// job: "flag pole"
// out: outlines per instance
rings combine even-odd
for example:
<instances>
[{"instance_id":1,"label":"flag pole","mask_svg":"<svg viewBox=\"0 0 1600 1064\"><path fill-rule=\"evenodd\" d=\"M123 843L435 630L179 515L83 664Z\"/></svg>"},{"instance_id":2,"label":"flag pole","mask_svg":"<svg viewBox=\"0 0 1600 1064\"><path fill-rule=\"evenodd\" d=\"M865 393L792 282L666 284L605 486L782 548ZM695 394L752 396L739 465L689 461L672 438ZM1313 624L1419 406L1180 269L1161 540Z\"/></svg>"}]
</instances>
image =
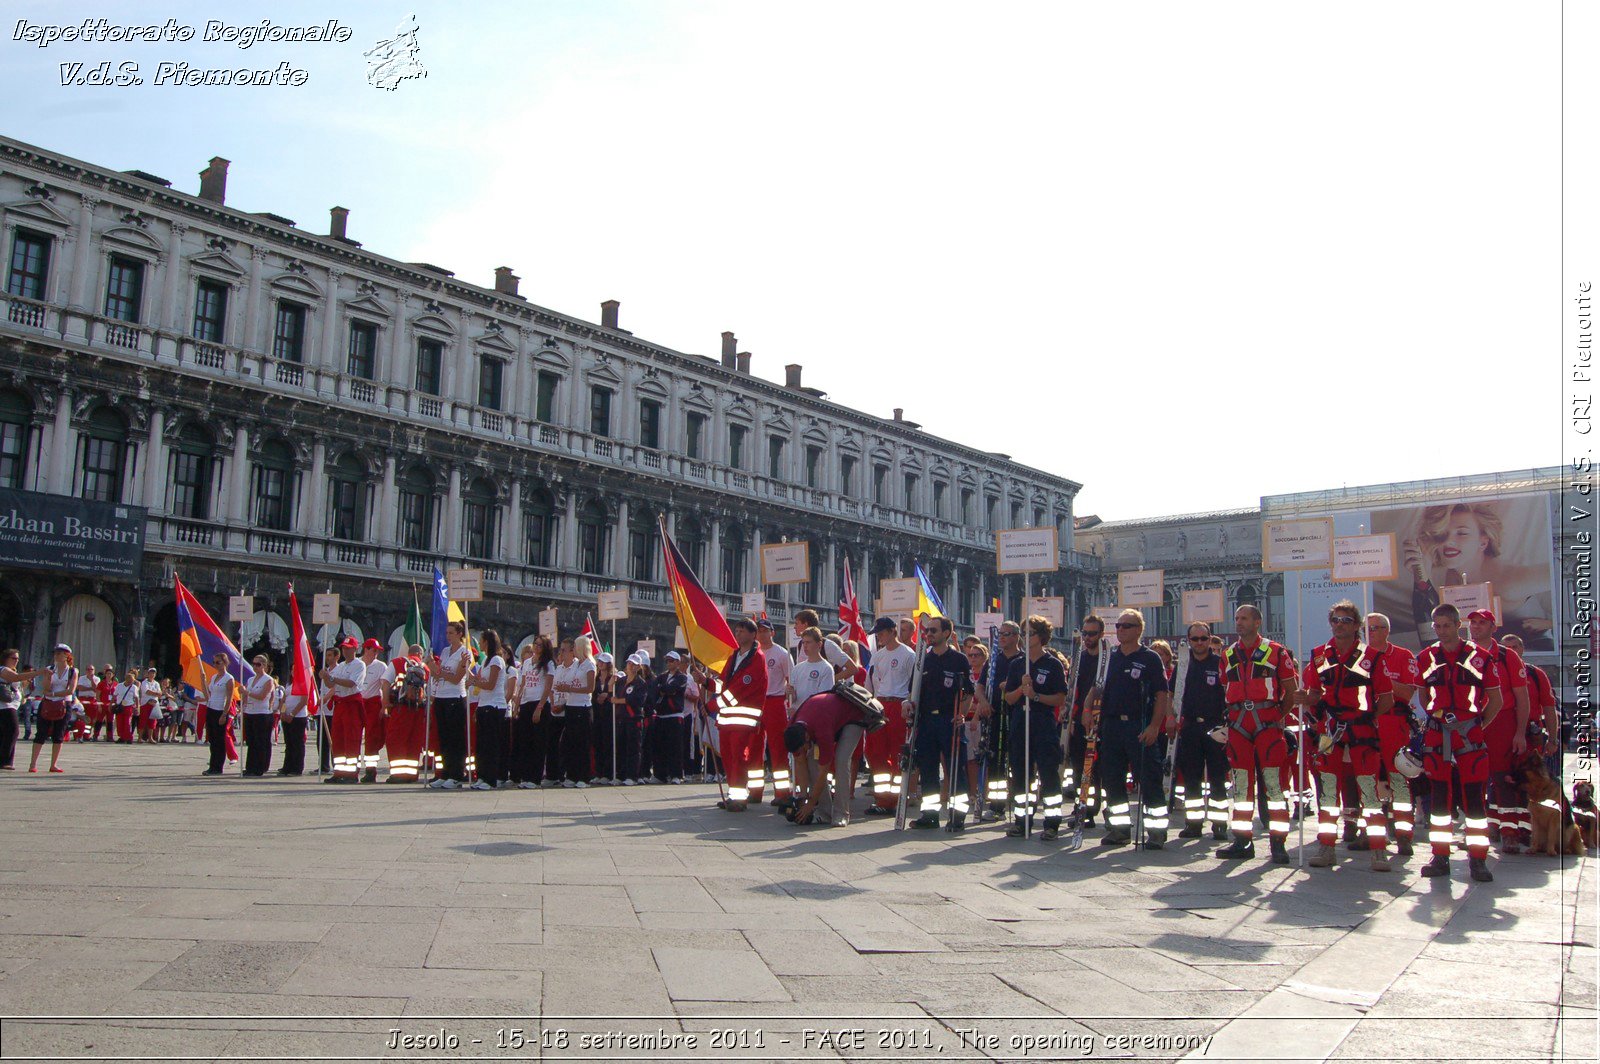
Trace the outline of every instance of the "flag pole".
<instances>
[{"instance_id":1,"label":"flag pole","mask_svg":"<svg viewBox=\"0 0 1600 1064\"><path fill-rule=\"evenodd\" d=\"M332 710L331 686L328 705L319 705L318 734L318 773L320 782L327 782L323 775L323 765L327 764L331 771L331 761L324 756L331 755L331 739L329 735ZM321 654L317 672L326 670L326 655L328 636L327 630L328 626L324 624L321 631ZM327 587L327 593L331 595L331 582Z\"/></svg>"},{"instance_id":2,"label":"flag pole","mask_svg":"<svg viewBox=\"0 0 1600 1064\"><path fill-rule=\"evenodd\" d=\"M477 780L477 767L472 735L475 710L469 698L466 708L466 751L464 765L468 766L466 773L469 785ZM463 600L462 604L463 622L470 665L469 672L475 672L477 668L476 655L470 633L470 617L469 612L470 602Z\"/></svg>"},{"instance_id":3,"label":"flag pole","mask_svg":"<svg viewBox=\"0 0 1600 1064\"><path fill-rule=\"evenodd\" d=\"M611 710L609 745L612 751L612 772L610 778L614 785L618 780L618 755L617 710L615 697L617 674L615 658L618 651L616 619L614 615L611 621L612 647L610 652L613 656L611 679L612 690L609 694L608 700Z\"/></svg>"}]
</instances>

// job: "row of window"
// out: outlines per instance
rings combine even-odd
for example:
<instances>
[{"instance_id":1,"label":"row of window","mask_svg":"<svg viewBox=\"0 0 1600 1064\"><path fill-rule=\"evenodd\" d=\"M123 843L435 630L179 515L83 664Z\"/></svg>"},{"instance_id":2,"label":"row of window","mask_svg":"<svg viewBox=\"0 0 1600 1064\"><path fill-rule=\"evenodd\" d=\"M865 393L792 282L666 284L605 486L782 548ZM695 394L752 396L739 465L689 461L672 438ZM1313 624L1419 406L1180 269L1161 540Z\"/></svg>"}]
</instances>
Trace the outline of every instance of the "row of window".
<instances>
[{"instance_id":1,"label":"row of window","mask_svg":"<svg viewBox=\"0 0 1600 1064\"><path fill-rule=\"evenodd\" d=\"M51 250L51 237L19 228L14 237L6 290L13 295L43 300ZM140 321L146 263L115 253L110 258L104 315L133 324ZM927 506L934 517L971 524L977 520L975 491L962 487L954 514L947 482L931 480L931 499L923 500L919 473L903 472L899 503L911 511ZM304 363L310 307L285 297L276 300L271 355L280 362ZM224 344L229 290L224 283L202 279L197 281L192 332L197 341ZM346 370L351 377L376 380L379 325L358 319L349 322ZM443 394L445 344L423 337L417 344L414 390L433 397ZM505 361L485 354L479 361L477 405L492 411L504 410ZM644 398L638 404L638 443L654 450L663 448L663 408L659 400ZM590 389L588 431L601 439L613 436L613 390L596 385ZM683 453L693 461L707 458L709 419L704 413L687 413ZM540 370L536 381L535 420L553 424L560 374ZM728 429L728 467L741 470L750 468L749 427L733 423ZM788 482L787 437L772 434L767 439L766 472L773 480ZM803 482L807 488L824 488L825 447L807 444L803 454ZM843 454L839 459L837 491L845 497L856 497L858 458ZM878 505L890 505L890 465L873 464L869 498ZM1001 527L1000 497L988 494L983 499L988 527ZM1011 528L1024 524L1023 504L1012 501L1009 515ZM1045 511L1034 508L1032 525L1045 524Z\"/></svg>"}]
</instances>

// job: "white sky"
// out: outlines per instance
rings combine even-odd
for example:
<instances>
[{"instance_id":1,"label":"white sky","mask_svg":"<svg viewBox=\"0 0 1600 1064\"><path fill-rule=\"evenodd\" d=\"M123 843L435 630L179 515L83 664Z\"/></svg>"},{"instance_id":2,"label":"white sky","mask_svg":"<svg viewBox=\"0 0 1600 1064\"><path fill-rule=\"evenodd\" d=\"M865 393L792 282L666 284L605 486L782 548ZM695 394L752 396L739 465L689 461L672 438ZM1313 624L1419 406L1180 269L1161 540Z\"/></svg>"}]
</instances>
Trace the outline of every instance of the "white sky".
<instances>
[{"instance_id":1,"label":"white sky","mask_svg":"<svg viewBox=\"0 0 1600 1064\"><path fill-rule=\"evenodd\" d=\"M1 133L112 168L149 170L192 194L211 155L230 158L228 206L288 215L310 232L326 232L330 205L351 208L350 236L378 253L435 263L487 287L497 265L512 266L531 301L595 321L602 299L620 299L622 327L676 349L715 356L721 330L735 330L758 375L779 381L791 361L834 400L886 417L896 405L932 433L1014 457L1084 484L1077 511L1116 519L1252 505L1263 494L1557 464L1560 426L1560 30L1558 5L1486 3L1004 3L532 2L509 4L9 4L0 45ZM355 31L349 44L55 44L43 49L12 39L17 21L248 22L270 14L280 25L340 20ZM303 88L60 87L60 62L135 61L148 82L160 61L273 68L282 58L311 72ZM428 78L386 92L367 86L363 53L414 10Z\"/></svg>"}]
</instances>

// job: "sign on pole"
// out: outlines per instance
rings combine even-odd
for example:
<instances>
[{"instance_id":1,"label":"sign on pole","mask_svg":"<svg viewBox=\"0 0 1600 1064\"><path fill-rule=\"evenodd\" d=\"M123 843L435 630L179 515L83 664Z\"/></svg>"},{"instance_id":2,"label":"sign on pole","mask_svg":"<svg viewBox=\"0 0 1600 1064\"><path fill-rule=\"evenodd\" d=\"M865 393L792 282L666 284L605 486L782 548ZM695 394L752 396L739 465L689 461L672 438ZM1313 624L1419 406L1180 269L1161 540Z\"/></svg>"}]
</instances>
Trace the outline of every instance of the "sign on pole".
<instances>
[{"instance_id":1,"label":"sign on pole","mask_svg":"<svg viewBox=\"0 0 1600 1064\"><path fill-rule=\"evenodd\" d=\"M630 617L628 593L625 589L598 593L597 611L598 620L603 621L625 620Z\"/></svg>"},{"instance_id":2,"label":"sign on pole","mask_svg":"<svg viewBox=\"0 0 1600 1064\"><path fill-rule=\"evenodd\" d=\"M1335 537L1332 543L1333 559L1329 581L1337 583L1369 581L1385 582L1393 580L1397 577L1396 536L1392 533Z\"/></svg>"},{"instance_id":3,"label":"sign on pole","mask_svg":"<svg viewBox=\"0 0 1600 1064\"><path fill-rule=\"evenodd\" d=\"M481 601L483 597L483 570L475 568L451 568L446 571L447 594L450 601L465 602Z\"/></svg>"},{"instance_id":4,"label":"sign on pole","mask_svg":"<svg viewBox=\"0 0 1600 1064\"><path fill-rule=\"evenodd\" d=\"M1332 518L1315 518L1262 523L1262 570L1272 572L1326 569L1332 564Z\"/></svg>"},{"instance_id":5,"label":"sign on pole","mask_svg":"<svg viewBox=\"0 0 1600 1064\"><path fill-rule=\"evenodd\" d=\"M975 614L975 631L979 638L985 642L989 641L991 637L991 628L998 629L1000 625L1004 623L1005 619L1003 613L989 612L980 612Z\"/></svg>"},{"instance_id":6,"label":"sign on pole","mask_svg":"<svg viewBox=\"0 0 1600 1064\"><path fill-rule=\"evenodd\" d=\"M236 595L229 598L228 613L228 622L243 623L250 621L254 613L253 595Z\"/></svg>"},{"instance_id":7,"label":"sign on pole","mask_svg":"<svg viewBox=\"0 0 1600 1064\"><path fill-rule=\"evenodd\" d=\"M1065 627L1065 598L1060 596L1034 596L1024 600L1024 616L1038 615L1045 616L1057 630Z\"/></svg>"},{"instance_id":8,"label":"sign on pole","mask_svg":"<svg viewBox=\"0 0 1600 1064\"><path fill-rule=\"evenodd\" d=\"M1120 572L1118 576L1118 600L1122 608L1158 607L1164 604L1164 570L1151 570Z\"/></svg>"},{"instance_id":9,"label":"sign on pole","mask_svg":"<svg viewBox=\"0 0 1600 1064\"><path fill-rule=\"evenodd\" d=\"M673 649L680 648L688 648L688 641L681 625L675 627Z\"/></svg>"},{"instance_id":10,"label":"sign on pole","mask_svg":"<svg viewBox=\"0 0 1600 1064\"><path fill-rule=\"evenodd\" d=\"M878 613L890 613L915 610L919 602L919 581L914 577L907 578L886 578L880 581L880 596L881 608Z\"/></svg>"},{"instance_id":11,"label":"sign on pole","mask_svg":"<svg viewBox=\"0 0 1600 1064\"><path fill-rule=\"evenodd\" d=\"M1226 620L1224 590L1220 588L1183 591L1182 599L1182 619L1185 627L1198 623L1217 624Z\"/></svg>"},{"instance_id":12,"label":"sign on pole","mask_svg":"<svg viewBox=\"0 0 1600 1064\"><path fill-rule=\"evenodd\" d=\"M996 570L999 575L1031 572L1054 571L1059 568L1057 530L1053 526L1003 530L996 531Z\"/></svg>"},{"instance_id":13,"label":"sign on pole","mask_svg":"<svg viewBox=\"0 0 1600 1064\"><path fill-rule=\"evenodd\" d=\"M539 634L553 640L558 639L558 624L557 619L558 615L556 607L549 607L539 612Z\"/></svg>"},{"instance_id":14,"label":"sign on pole","mask_svg":"<svg viewBox=\"0 0 1600 1064\"><path fill-rule=\"evenodd\" d=\"M1494 609L1496 596L1494 595L1491 582L1473 584L1448 586L1438 588L1441 603L1455 605L1464 620L1471 611L1482 609ZM1496 610L1496 617L1499 621L1500 615Z\"/></svg>"},{"instance_id":15,"label":"sign on pole","mask_svg":"<svg viewBox=\"0 0 1600 1064\"><path fill-rule=\"evenodd\" d=\"M340 597L339 593L322 593L313 595L312 624L317 625L337 625L339 621Z\"/></svg>"},{"instance_id":16,"label":"sign on pole","mask_svg":"<svg viewBox=\"0 0 1600 1064\"><path fill-rule=\"evenodd\" d=\"M771 585L807 582L810 577L809 544L806 540L789 542L767 543L761 546L762 583Z\"/></svg>"},{"instance_id":17,"label":"sign on pole","mask_svg":"<svg viewBox=\"0 0 1600 1064\"><path fill-rule=\"evenodd\" d=\"M760 591L742 593L741 602L741 610L744 614L753 616L764 613L766 609L766 602L765 593Z\"/></svg>"},{"instance_id":18,"label":"sign on pole","mask_svg":"<svg viewBox=\"0 0 1600 1064\"><path fill-rule=\"evenodd\" d=\"M637 650L645 652L653 661L656 655L656 640L652 639L640 639L637 643Z\"/></svg>"},{"instance_id":19,"label":"sign on pole","mask_svg":"<svg viewBox=\"0 0 1600 1064\"><path fill-rule=\"evenodd\" d=\"M1115 622L1121 612L1121 608L1116 606L1101 606L1092 608L1091 612L1102 620L1105 630L1103 634L1109 637L1113 634L1112 630Z\"/></svg>"}]
</instances>

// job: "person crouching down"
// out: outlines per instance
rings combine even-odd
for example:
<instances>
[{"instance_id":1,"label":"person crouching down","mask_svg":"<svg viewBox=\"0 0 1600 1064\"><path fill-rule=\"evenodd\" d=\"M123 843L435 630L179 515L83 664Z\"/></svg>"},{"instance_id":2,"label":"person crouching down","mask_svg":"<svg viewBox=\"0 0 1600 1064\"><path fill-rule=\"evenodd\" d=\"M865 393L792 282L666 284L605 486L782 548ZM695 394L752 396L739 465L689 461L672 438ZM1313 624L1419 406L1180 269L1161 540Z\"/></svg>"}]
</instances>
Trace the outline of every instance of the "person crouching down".
<instances>
[{"instance_id":1,"label":"person crouching down","mask_svg":"<svg viewBox=\"0 0 1600 1064\"><path fill-rule=\"evenodd\" d=\"M795 757L797 792L804 796L794 811L794 823L810 823L832 779L831 821L836 827L849 824L849 799L855 754L866 732L864 712L843 698L829 691L813 695L801 704L783 735L785 747ZM817 814L816 820L830 820L829 814Z\"/></svg>"}]
</instances>

